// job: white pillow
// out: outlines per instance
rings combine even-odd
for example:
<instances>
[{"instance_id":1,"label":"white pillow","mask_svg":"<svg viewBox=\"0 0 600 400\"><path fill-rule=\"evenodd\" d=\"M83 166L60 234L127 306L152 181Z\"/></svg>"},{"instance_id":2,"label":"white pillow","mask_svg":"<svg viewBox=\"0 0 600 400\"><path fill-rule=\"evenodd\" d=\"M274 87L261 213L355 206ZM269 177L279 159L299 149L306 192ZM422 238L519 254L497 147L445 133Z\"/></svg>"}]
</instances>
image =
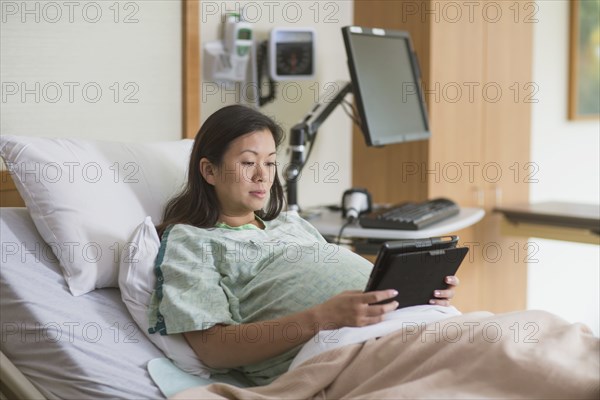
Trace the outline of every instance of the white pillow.
<instances>
[{"instance_id":1,"label":"white pillow","mask_svg":"<svg viewBox=\"0 0 600 400\"><path fill-rule=\"evenodd\" d=\"M148 333L149 324L147 313L152 292L155 286L156 279L154 271L154 263L160 247L160 241L152 221L151 217L146 217L145 221L138 226L123 252L119 272L119 285L123 301L135 321L150 340L170 359L183 371L206 378L210 376L210 370L203 365L185 339L182 334L164 335Z\"/></svg>"},{"instance_id":2,"label":"white pillow","mask_svg":"<svg viewBox=\"0 0 600 400\"><path fill-rule=\"evenodd\" d=\"M159 222L165 202L177 192L184 182L193 140L151 143L121 143L71 139L38 138L18 136L1 136L0 141L0 154L13 174L13 180L40 234L49 245L59 260L64 276L73 295L81 295L100 287L116 287L120 254L129 235L144 217L149 215Z\"/></svg>"}]
</instances>

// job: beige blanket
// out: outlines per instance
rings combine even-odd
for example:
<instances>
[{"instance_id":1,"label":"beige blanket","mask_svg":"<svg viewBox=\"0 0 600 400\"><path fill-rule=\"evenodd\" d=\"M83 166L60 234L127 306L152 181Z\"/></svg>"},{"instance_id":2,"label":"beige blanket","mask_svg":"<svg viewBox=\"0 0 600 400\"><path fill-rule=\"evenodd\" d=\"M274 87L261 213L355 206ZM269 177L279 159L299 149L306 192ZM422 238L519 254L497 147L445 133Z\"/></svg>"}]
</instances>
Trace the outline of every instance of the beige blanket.
<instances>
[{"instance_id":1,"label":"beige blanket","mask_svg":"<svg viewBox=\"0 0 600 400\"><path fill-rule=\"evenodd\" d=\"M514 313L494 315L479 313L466 314L422 327L415 324L407 324L404 330L360 344L345 346L316 356L266 386L245 389L223 384L192 388L177 394L174 399L343 399L458 398L477 398L600 399L600 347L599 340L583 325L569 323L549 313L538 311L526 311Z\"/></svg>"}]
</instances>

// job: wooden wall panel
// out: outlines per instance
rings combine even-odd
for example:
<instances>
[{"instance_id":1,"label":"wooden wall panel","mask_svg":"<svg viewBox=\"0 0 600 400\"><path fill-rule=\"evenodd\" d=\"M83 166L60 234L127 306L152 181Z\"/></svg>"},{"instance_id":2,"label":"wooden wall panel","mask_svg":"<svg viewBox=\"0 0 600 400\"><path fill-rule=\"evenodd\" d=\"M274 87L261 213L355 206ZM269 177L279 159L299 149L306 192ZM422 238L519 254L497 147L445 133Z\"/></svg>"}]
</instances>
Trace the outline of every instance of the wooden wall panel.
<instances>
[{"instance_id":1,"label":"wooden wall panel","mask_svg":"<svg viewBox=\"0 0 600 400\"><path fill-rule=\"evenodd\" d=\"M484 139L483 148L484 158L491 167L485 175L483 184L487 216L480 225L480 241L493 251L482 264L481 299L488 309L497 312L526 308L527 272L526 260L528 247L528 238L507 237L500 234L501 216L492 212L493 208L505 204L525 204L529 202L529 174L536 169L529 163L530 157L531 101L535 100L537 88L532 78L533 24L525 21L524 11L528 1L520 0L516 2L497 2L502 8L502 15L511 17L486 24L485 71L485 81L501 90L500 95L492 96L495 91L490 91L488 100L484 101ZM515 14L516 6L521 10L520 14ZM500 254L493 256L499 250Z\"/></svg>"},{"instance_id":2,"label":"wooden wall panel","mask_svg":"<svg viewBox=\"0 0 600 400\"><path fill-rule=\"evenodd\" d=\"M404 201L414 201L425 200L428 196L427 180L422 180L420 174L413 175L409 173L414 166L428 161L428 146L427 141L390 145L380 148L367 147L364 139L359 129L355 128L353 137L352 186L369 188L373 195L373 201L379 203L398 203ZM430 41L428 23L421 23L419 16L407 13L407 8L416 3L412 1L376 1L354 0L354 25L392 29L406 30L410 32L419 61L424 80L428 80L429 74Z\"/></svg>"},{"instance_id":3,"label":"wooden wall panel","mask_svg":"<svg viewBox=\"0 0 600 400\"><path fill-rule=\"evenodd\" d=\"M430 122L433 134L429 141L429 151L428 180L430 197L449 197L462 206L482 206L481 199L478 195L481 166L482 160L483 132L483 105L480 94L484 78L484 27L481 18L469 23L454 23L443 18L432 26L431 38L433 49L431 56L430 79L425 85L430 107Z\"/></svg>"},{"instance_id":4,"label":"wooden wall panel","mask_svg":"<svg viewBox=\"0 0 600 400\"><path fill-rule=\"evenodd\" d=\"M499 164L501 175L497 177L492 167L485 178L487 202L489 209L500 205L504 202L508 204L527 203L529 199L529 185L534 167L529 164L530 157L531 105L539 96L539 88L532 78L533 23L524 22L523 7L528 2L521 0L521 19L515 22L512 11L519 2L501 3L503 14L512 18L502 18L498 22L486 24L487 45L485 49L486 69L485 81L501 90L500 95L492 97L497 90L490 90L489 100L485 101L485 132L484 155L487 162Z\"/></svg>"},{"instance_id":5,"label":"wooden wall panel","mask_svg":"<svg viewBox=\"0 0 600 400\"><path fill-rule=\"evenodd\" d=\"M438 18L437 22L431 24L431 48L430 79L425 83L426 95L429 105L432 136L429 142L429 154L427 179L430 198L448 197L463 207L472 206L483 206L482 190L480 176L476 174L481 167L475 169L475 164L482 162L483 130L483 105L477 93L481 87L484 75L484 31L482 19L477 19L470 23L457 23L445 18ZM480 250L476 244L480 235L477 225L454 233L460 237L461 244L472 249L456 274L462 282L452 303L463 312L475 311L486 307L482 303L483 291L481 282L483 278L481 258L476 254Z\"/></svg>"},{"instance_id":6,"label":"wooden wall panel","mask_svg":"<svg viewBox=\"0 0 600 400\"><path fill-rule=\"evenodd\" d=\"M10 174L7 170L0 170L0 207L24 207L25 205L16 188Z\"/></svg>"},{"instance_id":7,"label":"wooden wall panel","mask_svg":"<svg viewBox=\"0 0 600 400\"><path fill-rule=\"evenodd\" d=\"M183 138L194 138L198 131L200 126L200 30L199 19L200 15L199 4L200 0L182 0L182 30L183 62L182 61L183 75L182 89L183 97L183 111L182 115L183 121L183 130L182 134Z\"/></svg>"}]
</instances>

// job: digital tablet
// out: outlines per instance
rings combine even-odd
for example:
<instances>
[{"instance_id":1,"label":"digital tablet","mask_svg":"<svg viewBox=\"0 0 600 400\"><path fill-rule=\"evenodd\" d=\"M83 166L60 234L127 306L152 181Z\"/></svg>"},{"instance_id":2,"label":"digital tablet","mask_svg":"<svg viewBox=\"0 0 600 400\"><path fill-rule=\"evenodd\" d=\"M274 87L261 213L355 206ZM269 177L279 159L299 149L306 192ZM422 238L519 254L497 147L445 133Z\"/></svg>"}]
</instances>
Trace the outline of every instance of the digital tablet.
<instances>
[{"instance_id":1,"label":"digital tablet","mask_svg":"<svg viewBox=\"0 0 600 400\"><path fill-rule=\"evenodd\" d=\"M388 258L398 254L420 251L450 248L456 247L458 240L458 236L442 236L438 237L424 238L393 241L387 241L381 246L369 278L367 285L367 289L376 285L385 269L384 266L388 264Z\"/></svg>"},{"instance_id":2,"label":"digital tablet","mask_svg":"<svg viewBox=\"0 0 600 400\"><path fill-rule=\"evenodd\" d=\"M400 308L417 305L428 304L433 295L433 290L444 289L448 287L445 281L445 277L455 274L468 251L467 247L456 247L457 237L449 238L433 238L430 246L418 248L414 245L410 251L406 244L398 246L387 243L382 246L365 291L393 289L398 290L398 296L392 299L387 300L381 303L390 302L394 300L398 302Z\"/></svg>"}]
</instances>

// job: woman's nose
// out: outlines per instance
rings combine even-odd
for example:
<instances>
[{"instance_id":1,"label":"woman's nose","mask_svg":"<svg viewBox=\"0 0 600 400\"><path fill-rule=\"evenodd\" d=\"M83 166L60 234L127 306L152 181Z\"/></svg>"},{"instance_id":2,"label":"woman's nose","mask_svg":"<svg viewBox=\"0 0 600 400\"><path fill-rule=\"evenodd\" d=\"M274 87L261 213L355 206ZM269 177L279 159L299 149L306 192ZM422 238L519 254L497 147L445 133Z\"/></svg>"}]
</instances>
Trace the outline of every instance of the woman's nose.
<instances>
[{"instance_id":1,"label":"woman's nose","mask_svg":"<svg viewBox=\"0 0 600 400\"><path fill-rule=\"evenodd\" d=\"M258 163L257 162L253 178L253 180L257 182L261 182L264 181L264 168Z\"/></svg>"}]
</instances>

